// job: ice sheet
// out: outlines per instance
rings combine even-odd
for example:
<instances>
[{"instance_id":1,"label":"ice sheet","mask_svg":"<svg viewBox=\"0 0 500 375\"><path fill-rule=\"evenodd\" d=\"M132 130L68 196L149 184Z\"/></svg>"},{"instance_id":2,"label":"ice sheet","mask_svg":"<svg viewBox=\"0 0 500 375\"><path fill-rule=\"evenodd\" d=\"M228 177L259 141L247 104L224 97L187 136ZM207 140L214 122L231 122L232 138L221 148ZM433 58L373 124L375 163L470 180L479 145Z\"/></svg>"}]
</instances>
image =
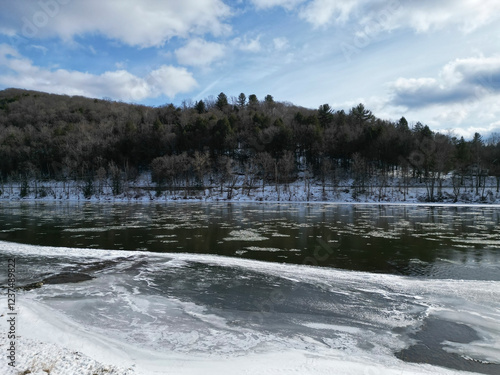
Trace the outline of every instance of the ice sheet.
<instances>
[{"instance_id":1,"label":"ice sheet","mask_svg":"<svg viewBox=\"0 0 500 375\"><path fill-rule=\"evenodd\" d=\"M179 374L187 375L252 374L296 374L309 375L324 374L357 375L361 374L372 375L398 375L402 373L410 375L439 374L450 375L458 372L433 366L410 364L388 357L369 356L354 358L339 351L328 350L312 353L307 350L296 350L272 351L265 353L253 353L235 357L206 356L184 354L155 352L114 340L75 324L56 311L47 308L40 304L28 302L23 307L20 313L20 337L18 341L18 354L20 359L15 371L2 362L0 368L3 374L18 374L17 370L32 369L39 374L48 374L42 369L50 369L50 375L80 375L87 374L146 375ZM0 298L1 306L5 306L5 297ZM3 341L0 345L0 350L6 349ZM1 328L5 328L4 319Z\"/></svg>"},{"instance_id":2,"label":"ice sheet","mask_svg":"<svg viewBox=\"0 0 500 375\"><path fill-rule=\"evenodd\" d=\"M471 343L444 343L447 350L475 360L497 363L500 356L500 282L482 281L431 280L286 264L280 264L210 255L188 254L168 254L30 246L0 241L0 253L36 259L55 259L64 264L97 260L121 260L112 267L98 272L96 279L79 284L53 285L37 290L19 293L19 356L24 370L44 361L52 367L51 374L84 374L85 369L105 368L112 374L228 374L232 373L261 374L401 374L457 374L454 370L402 362L393 355L394 351L411 345L401 332L407 329L417 330L423 319L430 316L472 326L481 338ZM264 301L256 306L251 293L238 300L238 290L262 290ZM276 328L279 322L296 328L295 333ZM5 315L6 301L3 296L0 300L0 310ZM316 314L324 311L338 318L333 319ZM242 322L243 317L253 317L252 321ZM220 303L215 297L225 292ZM5 341L1 342L0 350L5 350ZM7 322L1 317L2 330ZM234 300L228 298L234 288ZM237 308L227 302L239 302ZM348 320L346 307L352 310ZM289 298L295 298L291 307ZM77 360L75 352L81 353Z\"/></svg>"}]
</instances>

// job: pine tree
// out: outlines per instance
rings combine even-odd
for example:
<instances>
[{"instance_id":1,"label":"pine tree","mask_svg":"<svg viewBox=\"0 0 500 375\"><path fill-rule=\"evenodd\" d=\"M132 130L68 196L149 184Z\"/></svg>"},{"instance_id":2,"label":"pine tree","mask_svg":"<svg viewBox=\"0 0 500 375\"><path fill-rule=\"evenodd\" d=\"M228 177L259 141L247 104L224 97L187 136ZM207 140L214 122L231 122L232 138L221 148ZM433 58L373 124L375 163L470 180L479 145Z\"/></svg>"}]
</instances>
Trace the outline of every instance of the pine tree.
<instances>
[{"instance_id":1,"label":"pine tree","mask_svg":"<svg viewBox=\"0 0 500 375\"><path fill-rule=\"evenodd\" d=\"M216 103L216 107L222 111L223 110L228 106L228 99L226 95L222 92L218 95Z\"/></svg>"},{"instance_id":2,"label":"pine tree","mask_svg":"<svg viewBox=\"0 0 500 375\"><path fill-rule=\"evenodd\" d=\"M246 104L246 95L244 93L240 93L239 97L238 95L237 103L240 108L243 108Z\"/></svg>"}]
</instances>

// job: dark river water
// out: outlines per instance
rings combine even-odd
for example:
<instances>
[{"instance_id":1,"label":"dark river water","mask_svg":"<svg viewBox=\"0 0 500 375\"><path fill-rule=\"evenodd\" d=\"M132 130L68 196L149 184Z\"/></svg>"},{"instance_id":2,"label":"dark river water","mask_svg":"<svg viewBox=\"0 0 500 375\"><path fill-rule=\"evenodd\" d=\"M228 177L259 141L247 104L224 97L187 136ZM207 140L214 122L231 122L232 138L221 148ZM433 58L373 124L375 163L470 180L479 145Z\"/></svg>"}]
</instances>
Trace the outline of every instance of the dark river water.
<instances>
[{"instance_id":1,"label":"dark river water","mask_svg":"<svg viewBox=\"0 0 500 375\"><path fill-rule=\"evenodd\" d=\"M24 292L28 300L60 311L88 330L104 331L132 345L138 344L135 332L141 330L141 345L156 351L232 353L238 354L256 351L260 348L322 350L432 365L487 374L500 374L500 207L445 206L223 203L108 204L84 203L0 203L0 261L16 256L19 282L26 285L63 274L79 273L91 276L91 280L73 284L57 283ZM137 299L147 302L138 307Z\"/></svg>"},{"instance_id":2,"label":"dark river water","mask_svg":"<svg viewBox=\"0 0 500 375\"><path fill-rule=\"evenodd\" d=\"M133 250L168 253L175 252L220 255L267 261L314 265L351 270L424 277L481 280L500 280L500 208L482 207L399 206L383 205L255 204L236 203L208 204L171 203L154 205L116 204L22 204L17 203L0 205L0 239L36 245Z\"/></svg>"}]
</instances>

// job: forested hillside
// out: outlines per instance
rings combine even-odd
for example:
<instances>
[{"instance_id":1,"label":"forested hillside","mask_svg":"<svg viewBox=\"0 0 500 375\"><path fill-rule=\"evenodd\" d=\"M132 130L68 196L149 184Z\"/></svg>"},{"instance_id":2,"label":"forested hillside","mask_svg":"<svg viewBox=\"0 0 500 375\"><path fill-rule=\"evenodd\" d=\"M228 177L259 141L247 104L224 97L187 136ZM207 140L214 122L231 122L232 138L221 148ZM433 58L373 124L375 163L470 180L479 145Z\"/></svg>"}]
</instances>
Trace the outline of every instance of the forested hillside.
<instances>
[{"instance_id":1,"label":"forested hillside","mask_svg":"<svg viewBox=\"0 0 500 375\"><path fill-rule=\"evenodd\" d=\"M375 175L381 185L391 176L398 176L406 187L416 180L428 186L428 200L435 200L444 177L451 174L455 194L468 183L481 195L487 176L496 176L496 191L500 182L500 138L493 136L485 140L477 133L471 141L436 133L420 123L410 126L404 117L395 122L379 119L361 104L348 111L336 110L325 104L314 110L274 101L270 94L263 98L243 94L229 99L225 94L177 107L171 104L155 108L106 100L58 95L15 89L0 91L0 175L3 181L29 181L35 179L70 180L87 181L89 190L98 179L110 179L117 195L127 180L135 180L142 172L150 172L157 191L178 186L203 187L208 184L218 186L239 182L244 187L252 188L259 184L286 184L306 177L323 184L336 184L343 179L351 179L354 193L363 193Z\"/></svg>"}]
</instances>

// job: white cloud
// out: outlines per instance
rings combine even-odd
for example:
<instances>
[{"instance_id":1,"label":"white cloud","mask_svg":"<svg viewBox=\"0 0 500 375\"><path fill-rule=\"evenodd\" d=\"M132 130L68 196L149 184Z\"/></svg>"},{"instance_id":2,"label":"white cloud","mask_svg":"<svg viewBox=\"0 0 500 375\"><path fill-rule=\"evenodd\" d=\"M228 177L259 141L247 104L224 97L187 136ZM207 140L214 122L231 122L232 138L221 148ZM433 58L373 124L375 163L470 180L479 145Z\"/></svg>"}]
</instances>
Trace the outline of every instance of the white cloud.
<instances>
[{"instance_id":1,"label":"white cloud","mask_svg":"<svg viewBox=\"0 0 500 375\"><path fill-rule=\"evenodd\" d=\"M392 86L393 92L393 103L396 105L402 105L408 107L423 107L433 105L439 105L449 103L457 103L472 102L480 100L485 97L500 95L500 56L494 56L492 57L477 57L462 59L457 59L445 65L439 75L439 79L431 78L400 78L394 82Z\"/></svg>"},{"instance_id":2,"label":"white cloud","mask_svg":"<svg viewBox=\"0 0 500 375\"><path fill-rule=\"evenodd\" d=\"M17 29L18 35L28 38L40 38L54 36L58 36L64 40L71 41L74 37L87 34L98 33L132 46L144 47L161 46L169 39L175 36L185 37L210 33L217 36L229 32L230 26L223 21L231 15L230 8L221 0L186 0L180 1L132 0L110 1L91 0L79 1L46 0L38 2L26 2L22 1L8 2L0 17L0 21L3 25L2 30ZM45 8L40 4L51 4L50 8Z\"/></svg>"},{"instance_id":3,"label":"white cloud","mask_svg":"<svg viewBox=\"0 0 500 375\"><path fill-rule=\"evenodd\" d=\"M493 0L442 0L438 1L430 0L409 1L401 0L396 0L388 3L384 1L378 0L376 6L364 0L356 0L360 3L365 2L365 8L371 5L371 11L367 17L373 17L382 12L389 10L391 15L389 22L388 28L392 29L409 27L419 33L431 32L449 27L457 27L462 33L469 33L483 26L499 20L500 18L500 2Z\"/></svg>"},{"instance_id":4,"label":"white cloud","mask_svg":"<svg viewBox=\"0 0 500 375\"><path fill-rule=\"evenodd\" d=\"M279 51L283 50L288 48L289 44L289 42L287 38L283 37L278 37L273 39L274 48Z\"/></svg>"},{"instance_id":5,"label":"white cloud","mask_svg":"<svg viewBox=\"0 0 500 375\"><path fill-rule=\"evenodd\" d=\"M153 71L145 78L149 86L150 93L149 97L159 96L160 94L164 94L171 98L175 96L179 93L187 92L196 87L197 84L191 73L185 69L171 66L163 65L158 69Z\"/></svg>"},{"instance_id":6,"label":"white cloud","mask_svg":"<svg viewBox=\"0 0 500 375\"><path fill-rule=\"evenodd\" d=\"M259 9L264 9L271 8L276 6L280 6L286 9L290 10L294 8L299 4L304 2L304 0L251 0L255 7Z\"/></svg>"},{"instance_id":7,"label":"white cloud","mask_svg":"<svg viewBox=\"0 0 500 375\"><path fill-rule=\"evenodd\" d=\"M444 66L442 76L444 77L449 81L458 84L462 82L468 84L476 85L491 91L500 91L500 56L487 57L482 56L470 58L457 59Z\"/></svg>"},{"instance_id":8,"label":"white cloud","mask_svg":"<svg viewBox=\"0 0 500 375\"><path fill-rule=\"evenodd\" d=\"M126 65L126 63L122 61L117 62L115 63L115 67L118 69L125 69Z\"/></svg>"},{"instance_id":9,"label":"white cloud","mask_svg":"<svg viewBox=\"0 0 500 375\"><path fill-rule=\"evenodd\" d=\"M254 39L252 39L248 40L247 37L242 38L236 38L232 40L231 44L235 47L243 51L248 52L255 52L253 53L259 52L262 48L260 42L260 36L259 36Z\"/></svg>"},{"instance_id":10,"label":"white cloud","mask_svg":"<svg viewBox=\"0 0 500 375\"><path fill-rule=\"evenodd\" d=\"M40 51L45 55L48 51L48 48L44 46L36 45L30 45L29 48L34 49Z\"/></svg>"},{"instance_id":11,"label":"white cloud","mask_svg":"<svg viewBox=\"0 0 500 375\"><path fill-rule=\"evenodd\" d=\"M408 108L417 108L429 103L422 103L421 100L427 98L423 93L424 91L435 90L439 87L435 79L431 78L399 78L391 84L391 90L392 104L396 106L402 106Z\"/></svg>"},{"instance_id":12,"label":"white cloud","mask_svg":"<svg viewBox=\"0 0 500 375\"><path fill-rule=\"evenodd\" d=\"M178 62L183 65L198 66L205 66L209 65L216 60L221 59L225 54L225 46L221 44L213 42L208 42L197 37L196 39L190 40L185 46L178 49L175 52Z\"/></svg>"},{"instance_id":13,"label":"white cloud","mask_svg":"<svg viewBox=\"0 0 500 375\"><path fill-rule=\"evenodd\" d=\"M19 59L20 55L16 49L6 44L0 44L0 66L4 66L10 68L14 66L13 62L21 60Z\"/></svg>"},{"instance_id":14,"label":"white cloud","mask_svg":"<svg viewBox=\"0 0 500 375\"><path fill-rule=\"evenodd\" d=\"M410 28L420 33L433 31L456 25L463 33L469 33L483 26L500 20L500 2L496 0L421 0L417 1L403 0L314 0L305 1L301 0L251 0L258 10L277 6L296 11L300 17L315 27L320 27L332 24L343 24L350 20L362 24L384 23L384 29Z\"/></svg>"},{"instance_id":15,"label":"white cloud","mask_svg":"<svg viewBox=\"0 0 500 375\"><path fill-rule=\"evenodd\" d=\"M472 139L475 133L479 133L484 137L494 132L498 132L500 129L500 124L498 121L496 124L492 124L485 126L472 126L461 128L457 128L435 129L439 132L445 134L449 132L455 136L459 137L463 137L466 139Z\"/></svg>"},{"instance_id":16,"label":"white cloud","mask_svg":"<svg viewBox=\"0 0 500 375\"><path fill-rule=\"evenodd\" d=\"M321 0L314 0L307 4L300 12L300 17L304 19L315 27L318 27L326 25L332 22L340 23L344 23L348 20L351 13L362 1L356 0L345 0L341 1Z\"/></svg>"},{"instance_id":17,"label":"white cloud","mask_svg":"<svg viewBox=\"0 0 500 375\"><path fill-rule=\"evenodd\" d=\"M184 68L164 65L152 71L146 77L138 77L125 70L110 71L99 75L62 69L52 71L34 66L30 60L22 56L12 47L2 44L0 48L0 66L5 73L0 75L0 85L7 87L16 87L70 95L79 95L91 97L110 97L114 99L129 101L136 101L165 95L172 98L178 94L190 91L198 85L191 73Z\"/></svg>"},{"instance_id":18,"label":"white cloud","mask_svg":"<svg viewBox=\"0 0 500 375\"><path fill-rule=\"evenodd\" d=\"M399 116L403 114L408 119L412 119L426 123L437 131L444 132L451 129L456 135L470 138L476 131L484 135L494 131L499 131L500 101L500 56L478 57L456 59L444 65L435 77L417 78L400 78L391 85L391 95L385 106L386 110Z\"/></svg>"},{"instance_id":19,"label":"white cloud","mask_svg":"<svg viewBox=\"0 0 500 375\"><path fill-rule=\"evenodd\" d=\"M418 32L427 32L440 29L451 26L457 26L461 31L466 33L471 32L480 27L500 19L500 3L495 0L443 0L439 1L427 0L422 0L417 2L413 1L401 2L401 11L398 18L394 20L398 27L404 27L408 25Z\"/></svg>"}]
</instances>

